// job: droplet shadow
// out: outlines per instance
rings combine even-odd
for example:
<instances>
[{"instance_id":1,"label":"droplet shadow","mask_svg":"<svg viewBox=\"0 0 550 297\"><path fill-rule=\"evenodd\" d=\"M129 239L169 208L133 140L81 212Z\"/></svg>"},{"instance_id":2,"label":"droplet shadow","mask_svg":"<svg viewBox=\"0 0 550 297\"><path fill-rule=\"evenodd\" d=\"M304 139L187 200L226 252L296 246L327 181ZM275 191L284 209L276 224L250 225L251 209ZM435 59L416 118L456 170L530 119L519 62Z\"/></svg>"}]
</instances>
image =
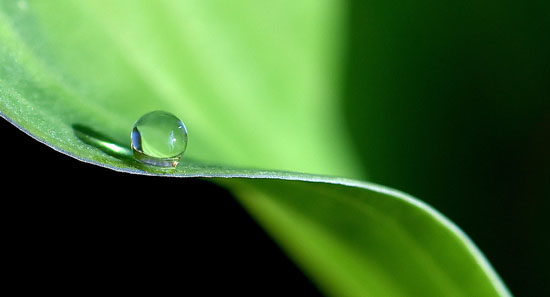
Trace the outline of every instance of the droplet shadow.
<instances>
[{"instance_id":1,"label":"droplet shadow","mask_svg":"<svg viewBox=\"0 0 550 297\"><path fill-rule=\"evenodd\" d=\"M84 143L94 147L109 155L118 159L127 165L131 167L151 173L162 174L173 173L176 168L170 167L158 167L141 163L136 160L132 151L129 145L124 145L107 135L82 124L71 124L73 129L75 136Z\"/></svg>"},{"instance_id":2,"label":"droplet shadow","mask_svg":"<svg viewBox=\"0 0 550 297\"><path fill-rule=\"evenodd\" d=\"M112 138L105 134L97 131L87 126L80 124L74 124L70 127L72 127L75 134L78 139L87 144L94 147L99 149L103 152L109 155L126 162L131 162L133 166L136 163L133 157L133 154L131 150L128 146L121 144Z\"/></svg>"}]
</instances>

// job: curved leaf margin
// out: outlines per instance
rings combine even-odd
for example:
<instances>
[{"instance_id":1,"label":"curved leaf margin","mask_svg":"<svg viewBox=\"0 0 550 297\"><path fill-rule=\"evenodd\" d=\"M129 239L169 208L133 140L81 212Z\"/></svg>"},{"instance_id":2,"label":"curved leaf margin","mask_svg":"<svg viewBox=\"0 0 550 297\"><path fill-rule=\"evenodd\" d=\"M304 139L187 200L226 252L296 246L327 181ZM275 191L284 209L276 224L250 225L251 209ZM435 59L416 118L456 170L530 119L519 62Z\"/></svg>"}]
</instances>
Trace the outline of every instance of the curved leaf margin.
<instances>
[{"instance_id":1,"label":"curved leaf margin","mask_svg":"<svg viewBox=\"0 0 550 297\"><path fill-rule=\"evenodd\" d=\"M259 180L272 180L313 183L349 187L383 195L387 199L391 199L423 212L444 229L448 231L458 239L487 277L492 285L497 296L512 296L511 294L486 258L473 242L459 227L438 211L429 205L403 192L372 183L345 178L281 171L235 168L230 168L189 161L182 161L175 172L149 171L128 167L127 168L115 166L84 158L57 147L34 135L0 112L0 116L34 139L59 152L83 162L120 172L142 175L187 178L207 178L232 190L238 199L247 208L273 233L278 233L273 228L273 222L266 221L254 209L254 201L250 202L250 197L246 198L246 192L255 191L257 195L262 187L248 182L252 179ZM293 245L292 241L297 239L282 238L278 238L292 255L292 248L287 247ZM320 279L316 273L315 269L311 269L307 263L300 263L304 268L312 274L314 279ZM344 288L333 289L329 287L326 291L336 294L343 294ZM304 261L295 256L295 260L299 263ZM323 284L318 284L323 288ZM356 296L352 294L348 296Z\"/></svg>"}]
</instances>

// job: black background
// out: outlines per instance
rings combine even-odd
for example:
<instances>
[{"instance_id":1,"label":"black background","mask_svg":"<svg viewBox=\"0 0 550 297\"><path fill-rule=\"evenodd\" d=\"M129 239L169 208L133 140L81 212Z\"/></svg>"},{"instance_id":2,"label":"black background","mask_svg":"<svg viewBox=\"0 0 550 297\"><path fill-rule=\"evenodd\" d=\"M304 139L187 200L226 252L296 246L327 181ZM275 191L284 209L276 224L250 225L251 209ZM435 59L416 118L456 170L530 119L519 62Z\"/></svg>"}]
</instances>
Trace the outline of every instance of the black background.
<instances>
[{"instance_id":1,"label":"black background","mask_svg":"<svg viewBox=\"0 0 550 297\"><path fill-rule=\"evenodd\" d=\"M403 0L396 1L352 0L349 7L348 38L344 104L347 127L370 181L407 192L430 204L447 216L468 234L485 255L514 295L521 296L550 296L550 239L548 235L550 204L550 1L502 1L498 0L466 1L445 0L431 1Z\"/></svg>"},{"instance_id":2,"label":"black background","mask_svg":"<svg viewBox=\"0 0 550 297\"><path fill-rule=\"evenodd\" d=\"M0 123L0 132L4 140L0 151L4 160L2 184L3 244L7 251L4 263L10 279L19 290L37 290L44 292L150 293L156 295L172 292L183 294L195 292L199 295L236 294L240 296L290 295L305 296L321 296L318 290L244 210L226 190L200 179L173 179L125 174L81 162L57 152L33 139L2 119Z\"/></svg>"}]
</instances>

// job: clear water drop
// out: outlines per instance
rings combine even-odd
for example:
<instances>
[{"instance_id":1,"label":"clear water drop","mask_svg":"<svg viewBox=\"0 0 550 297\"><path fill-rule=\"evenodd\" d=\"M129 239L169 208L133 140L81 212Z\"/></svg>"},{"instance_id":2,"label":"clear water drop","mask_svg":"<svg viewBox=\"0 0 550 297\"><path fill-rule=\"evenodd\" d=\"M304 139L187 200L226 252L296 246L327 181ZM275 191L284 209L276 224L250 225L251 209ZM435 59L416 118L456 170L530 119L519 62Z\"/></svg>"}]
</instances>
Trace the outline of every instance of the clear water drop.
<instances>
[{"instance_id":1,"label":"clear water drop","mask_svg":"<svg viewBox=\"0 0 550 297\"><path fill-rule=\"evenodd\" d=\"M154 111L144 115L135 122L131 134L131 147L135 158L140 162L151 165L165 167L176 167L186 149L188 139L187 130L183 122L178 118L170 113L162 111Z\"/></svg>"}]
</instances>

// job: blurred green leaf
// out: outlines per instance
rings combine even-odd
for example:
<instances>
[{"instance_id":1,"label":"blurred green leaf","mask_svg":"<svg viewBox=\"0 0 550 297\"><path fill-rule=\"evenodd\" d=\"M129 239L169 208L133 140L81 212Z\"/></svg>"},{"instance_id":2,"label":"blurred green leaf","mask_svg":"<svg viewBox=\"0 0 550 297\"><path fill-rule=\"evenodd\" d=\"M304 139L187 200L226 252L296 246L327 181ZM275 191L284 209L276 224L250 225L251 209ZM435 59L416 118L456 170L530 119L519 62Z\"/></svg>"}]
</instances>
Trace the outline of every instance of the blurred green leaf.
<instances>
[{"instance_id":1,"label":"blurred green leaf","mask_svg":"<svg viewBox=\"0 0 550 297\"><path fill-rule=\"evenodd\" d=\"M295 261L302 266L324 291L333 296L509 296L509 293L472 242L453 224L429 206L405 194L377 185L349 180L333 178L295 176L293 181L269 180L238 180L228 184L242 203L287 249ZM310 180L316 183L306 183L298 180Z\"/></svg>"},{"instance_id":2,"label":"blurred green leaf","mask_svg":"<svg viewBox=\"0 0 550 297\"><path fill-rule=\"evenodd\" d=\"M385 295L466 296L507 296L508 292L481 253L458 228L428 206L409 196L383 187L341 178L293 173L289 171L356 177L362 177L362 171L351 148L338 101L346 5L338 1L280 1L275 3L252 1L101 1L71 2L65 1L31 2L21 1L0 3L0 114L38 140L77 159L124 172L187 177L233 177L229 179L213 179L232 190L236 196L274 236L314 281L330 295L339 296ZM140 165L128 156L129 134L133 122L144 113L158 109L172 112L184 120L189 130L190 143L183 161L171 172ZM240 169L245 167L281 170Z\"/></svg>"}]
</instances>

